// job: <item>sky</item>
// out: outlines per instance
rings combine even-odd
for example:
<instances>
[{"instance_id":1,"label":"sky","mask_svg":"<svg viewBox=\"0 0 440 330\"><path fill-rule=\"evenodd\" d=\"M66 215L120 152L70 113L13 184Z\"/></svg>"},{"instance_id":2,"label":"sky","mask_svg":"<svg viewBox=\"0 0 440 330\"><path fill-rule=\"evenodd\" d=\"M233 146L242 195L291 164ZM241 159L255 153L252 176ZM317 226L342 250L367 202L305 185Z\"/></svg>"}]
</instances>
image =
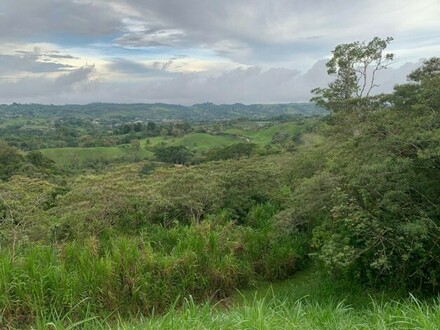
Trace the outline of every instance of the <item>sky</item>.
<instances>
[{"instance_id":1,"label":"sky","mask_svg":"<svg viewBox=\"0 0 440 330\"><path fill-rule=\"evenodd\" d=\"M407 74L420 65L423 59L440 55L440 0L164 0L0 0L0 103L84 104L93 102L148 103L162 102L187 105L204 102L223 103L281 103L309 101L311 88L325 86L331 79L326 72L325 64L336 45L356 41L371 40L374 36L395 38L386 50L394 53L398 60L377 78L380 85L376 92L390 92L395 84L405 82Z\"/></svg>"}]
</instances>

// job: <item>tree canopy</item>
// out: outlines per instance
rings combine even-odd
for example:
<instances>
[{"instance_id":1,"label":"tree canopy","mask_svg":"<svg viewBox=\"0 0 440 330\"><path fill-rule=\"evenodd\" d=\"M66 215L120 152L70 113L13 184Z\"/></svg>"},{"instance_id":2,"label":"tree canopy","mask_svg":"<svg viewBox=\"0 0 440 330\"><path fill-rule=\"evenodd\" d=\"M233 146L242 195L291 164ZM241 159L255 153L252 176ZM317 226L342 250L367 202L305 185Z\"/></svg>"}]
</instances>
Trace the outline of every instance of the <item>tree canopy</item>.
<instances>
[{"instance_id":1,"label":"tree canopy","mask_svg":"<svg viewBox=\"0 0 440 330\"><path fill-rule=\"evenodd\" d=\"M338 45L332 52L332 57L326 64L328 74L337 78L326 87L328 88L316 88L311 91L315 96L311 100L327 109L336 112L342 110L352 109L357 105L365 104L374 88L378 86L376 80L376 75L378 71L386 69L394 60L394 54L383 52L393 38L389 37L385 39L374 37L370 42L358 41L350 43Z\"/></svg>"}]
</instances>

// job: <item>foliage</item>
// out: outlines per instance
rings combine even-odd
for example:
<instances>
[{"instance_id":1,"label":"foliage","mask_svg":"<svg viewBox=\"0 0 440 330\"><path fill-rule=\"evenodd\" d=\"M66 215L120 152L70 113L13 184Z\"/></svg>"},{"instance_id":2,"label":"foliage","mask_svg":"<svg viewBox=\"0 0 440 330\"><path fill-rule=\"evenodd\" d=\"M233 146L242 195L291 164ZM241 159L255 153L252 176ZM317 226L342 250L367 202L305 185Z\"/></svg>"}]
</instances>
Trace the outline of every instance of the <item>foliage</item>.
<instances>
[{"instance_id":1,"label":"foliage","mask_svg":"<svg viewBox=\"0 0 440 330\"><path fill-rule=\"evenodd\" d=\"M249 143L237 143L232 145L221 148L215 148L210 150L208 154L208 160L221 160L234 159L238 159L245 156L249 157L252 153L256 146L255 144Z\"/></svg>"},{"instance_id":2,"label":"foliage","mask_svg":"<svg viewBox=\"0 0 440 330\"><path fill-rule=\"evenodd\" d=\"M36 151L23 154L18 150L8 145L8 144L0 140L0 180L6 180L15 175L26 175L32 177L46 177L58 174L61 172L55 166L53 161L46 157L41 153Z\"/></svg>"},{"instance_id":3,"label":"foliage","mask_svg":"<svg viewBox=\"0 0 440 330\"><path fill-rule=\"evenodd\" d=\"M47 240L48 236L49 219L44 215L44 211L50 204L53 194L56 189L54 185L42 180L29 178L21 176L15 176L6 182L0 182L0 245L11 247L14 254L16 247L29 241L34 242Z\"/></svg>"},{"instance_id":4,"label":"foliage","mask_svg":"<svg viewBox=\"0 0 440 330\"><path fill-rule=\"evenodd\" d=\"M222 304L205 303L197 306L191 298L186 300L182 309L173 309L164 315L153 318L147 318L136 321L121 322L117 325L123 329L189 329L193 328L212 329L323 329L437 329L440 318L440 303L438 299L425 301L410 296L405 299L394 300L386 296L372 292L368 293L355 287L341 285L315 272L297 274L291 280L263 287L256 291L240 292L232 302L228 301L225 309Z\"/></svg>"},{"instance_id":5,"label":"foliage","mask_svg":"<svg viewBox=\"0 0 440 330\"><path fill-rule=\"evenodd\" d=\"M311 103L263 105L245 105L241 104L229 105L200 104L189 107L165 104L99 104L77 105L62 105L18 104L14 103L10 105L0 105L0 139L7 141L10 145L26 151L51 148L69 148L111 147L129 143L134 139L141 139L149 137L166 136L178 137L191 132L195 123L208 124L243 118L256 120L267 119L275 116L296 114L302 116L309 117L322 115L324 110Z\"/></svg>"},{"instance_id":6,"label":"foliage","mask_svg":"<svg viewBox=\"0 0 440 330\"><path fill-rule=\"evenodd\" d=\"M322 107L332 111L346 111L358 107L370 106L370 95L372 91L377 85L375 80L377 72L386 68L394 61L394 55L390 53L382 54L387 46L394 38L389 37L385 39L374 37L370 42L355 42L338 45L332 52L333 56L326 64L328 70L328 74L336 76L335 80L329 84L328 88L317 88L311 91L316 95L312 100Z\"/></svg>"},{"instance_id":7,"label":"foliage","mask_svg":"<svg viewBox=\"0 0 440 330\"><path fill-rule=\"evenodd\" d=\"M98 316L112 311L121 317L139 314L145 315L164 311L171 306L181 305L186 297L197 300L211 298L224 298L236 288L248 287L260 273L261 260L251 259L247 255L257 255L266 250L265 256L273 255L281 263L281 255L275 255L271 250L278 251L283 248L278 240L270 243L262 237L268 234L257 231L252 233L254 241L260 242L258 246L245 240L251 232L230 222L218 224L213 216L212 221L188 226L177 226L167 229L161 226L151 226L144 228L140 235L128 237L120 235L106 239L88 238L56 246L22 246L14 256L8 252L0 257L0 284L3 294L0 303L0 324L4 327L18 327L36 322L41 315L69 315L70 320L77 321L93 315ZM284 253L286 265L274 274L262 273L267 279L282 278L289 274L304 255L291 249L290 254ZM268 270L271 265L267 259Z\"/></svg>"},{"instance_id":8,"label":"foliage","mask_svg":"<svg viewBox=\"0 0 440 330\"><path fill-rule=\"evenodd\" d=\"M341 113L333 116L332 126L328 131L327 136L337 148L327 155L327 168L339 178L337 187L328 191L333 193L332 201L327 204L331 214L314 230L314 243L317 248L316 256L334 273L347 275L367 285L395 287L405 290L416 290L431 294L440 291L438 279L440 272L438 240L440 236L439 226L440 204L439 196L440 168L439 148L440 142L440 131L437 102L431 102L438 99L439 91L433 83L439 78L429 74L424 78L420 73L434 71L423 67L417 71L418 82L396 87L396 93L387 97L393 105L369 115L367 122L360 117ZM429 67L434 61L428 61L424 64Z\"/></svg>"},{"instance_id":9,"label":"foliage","mask_svg":"<svg viewBox=\"0 0 440 330\"><path fill-rule=\"evenodd\" d=\"M21 167L24 162L23 156L16 150L8 146L5 142L0 141L0 179L5 180L12 176L13 174L18 173Z\"/></svg>"},{"instance_id":10,"label":"foliage","mask_svg":"<svg viewBox=\"0 0 440 330\"><path fill-rule=\"evenodd\" d=\"M192 154L185 146L177 146L161 147L159 146L155 148L154 154L157 160L162 162L174 164L186 164L191 160Z\"/></svg>"},{"instance_id":11,"label":"foliage","mask_svg":"<svg viewBox=\"0 0 440 330\"><path fill-rule=\"evenodd\" d=\"M174 304L165 313L144 316L136 315L126 318L112 314L97 315L92 313L93 303L87 300L65 312L58 311L54 308L42 311L36 315L36 329L94 329L192 329L196 328L209 329L311 329L437 329L440 318L440 304L438 299L430 300L417 299L413 296L398 297L372 291L366 291L361 288L337 282L311 269L298 273L290 280L268 285L262 285L256 290L239 291L229 298L218 302L211 300L199 304L194 297L190 296L181 299L182 304ZM76 316L84 314L80 320L76 322Z\"/></svg>"}]
</instances>

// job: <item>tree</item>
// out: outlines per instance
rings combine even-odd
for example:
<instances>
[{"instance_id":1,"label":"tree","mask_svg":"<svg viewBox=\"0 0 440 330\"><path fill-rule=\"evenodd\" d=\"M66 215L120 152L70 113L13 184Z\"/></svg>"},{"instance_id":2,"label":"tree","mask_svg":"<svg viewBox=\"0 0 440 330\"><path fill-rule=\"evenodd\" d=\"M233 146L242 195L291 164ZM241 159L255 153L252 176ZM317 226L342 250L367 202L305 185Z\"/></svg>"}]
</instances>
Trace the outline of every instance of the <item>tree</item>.
<instances>
[{"instance_id":1,"label":"tree","mask_svg":"<svg viewBox=\"0 0 440 330\"><path fill-rule=\"evenodd\" d=\"M437 78L440 74L440 58L438 57L432 57L431 59L425 60L422 66L414 71L408 75L408 80L416 82L420 82L427 79Z\"/></svg>"},{"instance_id":2,"label":"tree","mask_svg":"<svg viewBox=\"0 0 440 330\"><path fill-rule=\"evenodd\" d=\"M338 45L332 52L333 56L326 64L328 74L337 77L334 81L329 84L328 88L314 88L311 93L317 95L310 100L329 110L336 112L342 110L347 110L356 106L368 104L372 90L379 85L376 82L376 75L378 71L385 69L394 61L394 54L390 53L384 54L384 50L393 39L390 37L383 39L375 37L369 42L364 41Z\"/></svg>"},{"instance_id":3,"label":"tree","mask_svg":"<svg viewBox=\"0 0 440 330\"><path fill-rule=\"evenodd\" d=\"M157 160L167 163L176 164L185 164L189 162L192 157L192 152L184 146L178 145L180 146L158 147L155 148L154 154Z\"/></svg>"},{"instance_id":4,"label":"tree","mask_svg":"<svg viewBox=\"0 0 440 330\"><path fill-rule=\"evenodd\" d=\"M0 141L0 180L7 180L13 175L17 174L20 170L24 163L24 157L15 149L11 147L3 141Z\"/></svg>"},{"instance_id":5,"label":"tree","mask_svg":"<svg viewBox=\"0 0 440 330\"><path fill-rule=\"evenodd\" d=\"M394 93L390 95L386 96L386 100L392 104L397 108L411 110L415 108L420 109L421 105L431 110L431 111L438 112L440 108L440 57L433 57L424 61L423 65L408 75L408 79L409 83L394 86Z\"/></svg>"},{"instance_id":6,"label":"tree","mask_svg":"<svg viewBox=\"0 0 440 330\"><path fill-rule=\"evenodd\" d=\"M50 169L54 168L55 162L52 160L46 157L39 151L31 151L25 156L26 160L36 167Z\"/></svg>"},{"instance_id":7,"label":"tree","mask_svg":"<svg viewBox=\"0 0 440 330\"><path fill-rule=\"evenodd\" d=\"M210 150L208 154L208 159L213 160L239 159L241 157L245 157L245 156L249 157L252 153L256 146L255 144L251 143L246 143L242 142L242 143L233 144L229 146L227 146L220 148L215 148Z\"/></svg>"},{"instance_id":8,"label":"tree","mask_svg":"<svg viewBox=\"0 0 440 330\"><path fill-rule=\"evenodd\" d=\"M390 288L394 286L413 291L419 290L431 294L440 292L439 237L440 233L440 124L438 113L440 106L440 60L430 59L420 68L409 75L409 83L396 86L393 95L381 96L381 100L387 100L388 104L379 111L369 112L367 116L352 115L342 111L331 117L334 125L325 129L325 143L332 147L320 154L326 163L322 165L336 184L324 185L316 180L321 173L316 173L301 184L296 184L294 204L301 206L301 210L291 217L291 224L295 225L299 214L299 220L314 219L318 225L313 228L313 245L318 251L314 254L330 270L339 275L344 274L365 284ZM314 207L306 197L315 195L326 198L322 208ZM296 153L296 162L300 164L304 155ZM320 189L314 194L308 193L315 184ZM348 127L357 134L348 135L343 131ZM314 209L321 209L320 214L316 214Z\"/></svg>"}]
</instances>

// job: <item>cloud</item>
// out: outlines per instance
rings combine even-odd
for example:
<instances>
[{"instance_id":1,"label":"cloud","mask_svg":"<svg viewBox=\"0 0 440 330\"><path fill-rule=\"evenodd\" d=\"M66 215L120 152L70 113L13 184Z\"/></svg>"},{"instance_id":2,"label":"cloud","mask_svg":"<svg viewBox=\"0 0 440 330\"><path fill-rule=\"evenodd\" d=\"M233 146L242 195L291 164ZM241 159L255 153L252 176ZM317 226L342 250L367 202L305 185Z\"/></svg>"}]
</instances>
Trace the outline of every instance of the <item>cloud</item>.
<instances>
[{"instance_id":1,"label":"cloud","mask_svg":"<svg viewBox=\"0 0 440 330\"><path fill-rule=\"evenodd\" d=\"M52 103L106 101L142 102L159 101L178 103L209 101L218 102L289 102L309 99L309 89L329 82L324 69L324 62L336 45L357 40L370 40L374 35L396 37L389 50L395 52L401 63L415 62L421 57L439 56L440 48L440 0L401 0L397 6L395 0L328 1L272 0L159 0L1 0L0 9L0 99L20 102L42 100ZM390 91L394 83L403 81L407 71L396 66L385 73L380 82L384 90ZM88 69L87 63L95 66L93 70Z\"/></svg>"},{"instance_id":2,"label":"cloud","mask_svg":"<svg viewBox=\"0 0 440 330\"><path fill-rule=\"evenodd\" d=\"M305 74L293 69L281 68L262 69L258 67L240 68L229 70L219 75L212 75L205 72L176 74L170 78L159 81L151 81L129 85L120 85L116 87L120 96L117 99L106 93L105 89L100 89L100 99L110 102L118 101L123 102L160 102L184 104L188 105L207 101L217 103L275 103L308 101L312 97L310 90L316 87L326 87L332 78L326 74L325 60L317 61ZM406 83L406 75L421 64L417 63L407 63L401 67L390 68L379 73L377 82L381 85L374 93L391 92L396 83Z\"/></svg>"},{"instance_id":3,"label":"cloud","mask_svg":"<svg viewBox=\"0 0 440 330\"><path fill-rule=\"evenodd\" d=\"M113 60L108 66L108 71L124 74L137 76L148 77L148 76L159 77L169 76L171 74L166 71L172 63L174 59L171 59L165 62L154 62L153 65L149 65L133 60L129 60L121 58Z\"/></svg>"},{"instance_id":4,"label":"cloud","mask_svg":"<svg viewBox=\"0 0 440 330\"><path fill-rule=\"evenodd\" d=\"M118 45L126 47L146 47L169 46L177 45L181 39L186 35L182 30L170 28L162 28L159 26L155 26L139 20L127 19L123 19L122 21L125 25L123 29L124 34L120 37L115 39L114 42Z\"/></svg>"},{"instance_id":5,"label":"cloud","mask_svg":"<svg viewBox=\"0 0 440 330\"><path fill-rule=\"evenodd\" d=\"M52 97L57 97L60 101L64 94L84 92L83 86L80 84L86 85L92 82L90 78L94 70L94 66L85 66L67 73L62 74L55 78L45 75L41 75L37 77L26 77L12 81L4 80L0 82L0 99L2 102L9 103L18 100L26 100L29 102L35 102L38 100L48 100Z\"/></svg>"},{"instance_id":6,"label":"cloud","mask_svg":"<svg viewBox=\"0 0 440 330\"><path fill-rule=\"evenodd\" d=\"M332 79L326 74L325 60L321 60L315 63L310 69L303 73L295 69L279 68L264 69L259 67L237 68L215 75L208 72L180 73L169 72L161 76L162 69L152 69L138 63L126 62L116 59L113 63L113 70L119 70L128 73L133 70L145 70L151 73L144 76L140 75L131 75L137 79L122 79L104 80L95 78L101 76L95 67L84 67L66 74L62 74L57 78L42 77L38 78L24 78L13 83L7 82L0 82L0 103L10 103L14 101L51 103L66 104L64 103L121 102L132 103L143 102L147 103L160 102L189 105L203 102L226 103L276 103L309 101L311 95L310 90L318 86L325 87ZM377 82L381 85L375 92L391 92L395 83L405 83L407 74L419 66L420 62L415 63L407 63L399 67L391 68L380 72Z\"/></svg>"},{"instance_id":7,"label":"cloud","mask_svg":"<svg viewBox=\"0 0 440 330\"><path fill-rule=\"evenodd\" d=\"M310 71L303 75L297 70L282 68L275 68L264 70L258 67L251 67L245 69L239 68L225 72L218 76L213 76L201 73L185 74L179 75L168 81L153 85L148 88L147 95L150 99L165 101L162 96L166 95L166 101L176 103L190 104L208 101L216 103L253 103L255 102L270 103L300 101L308 100L310 95L309 90L319 82L314 79L313 71Z\"/></svg>"},{"instance_id":8,"label":"cloud","mask_svg":"<svg viewBox=\"0 0 440 330\"><path fill-rule=\"evenodd\" d=\"M414 34L424 38L428 31L438 31L440 27L438 17L440 13L440 3L436 0L422 0L415 2L411 0L402 0L398 5L392 0L386 0L379 2L371 0L356 1L349 4L342 0L329 1L319 0L306 2L297 0L286 0L270 1L266 0L244 1L227 0L219 1L189 0L185 1L171 0L129 0L130 5L136 8L146 22L151 18L156 23L167 29L177 29L183 33L177 36L174 44L189 44L213 49L220 55L252 65L268 65L274 60L288 61L307 50L309 56L313 56L315 60L328 54L335 45L356 40L367 40L376 35L384 37L390 35L403 38ZM263 49L265 56L260 56Z\"/></svg>"},{"instance_id":9,"label":"cloud","mask_svg":"<svg viewBox=\"0 0 440 330\"><path fill-rule=\"evenodd\" d=\"M106 1L86 1L64 0L40 0L36 1L20 0L2 0L0 10L3 14L0 18L0 30L3 31L0 36L0 40L7 41L12 41L28 39L43 38L47 39L65 37L79 37L102 36L114 34L121 25L120 15L108 5Z\"/></svg>"},{"instance_id":10,"label":"cloud","mask_svg":"<svg viewBox=\"0 0 440 330\"><path fill-rule=\"evenodd\" d=\"M176 59L177 58L172 58L164 62L157 61L153 63L153 66L155 69L164 70L166 71L173 63Z\"/></svg>"},{"instance_id":11,"label":"cloud","mask_svg":"<svg viewBox=\"0 0 440 330\"><path fill-rule=\"evenodd\" d=\"M94 67L95 66L92 65L88 66L84 66L71 72L67 74L62 75L58 77L54 80L54 84L60 92L61 91L71 88L74 84L84 81L88 81L90 76L93 72L94 71Z\"/></svg>"},{"instance_id":12,"label":"cloud","mask_svg":"<svg viewBox=\"0 0 440 330\"><path fill-rule=\"evenodd\" d=\"M17 51L17 54L11 55L0 54L0 74L10 74L16 72L23 72L38 73L51 72L64 71L74 68L70 65L61 63L57 60L64 59L73 59L74 57L67 55L41 53L38 49L37 49L32 52L22 51Z\"/></svg>"}]
</instances>

